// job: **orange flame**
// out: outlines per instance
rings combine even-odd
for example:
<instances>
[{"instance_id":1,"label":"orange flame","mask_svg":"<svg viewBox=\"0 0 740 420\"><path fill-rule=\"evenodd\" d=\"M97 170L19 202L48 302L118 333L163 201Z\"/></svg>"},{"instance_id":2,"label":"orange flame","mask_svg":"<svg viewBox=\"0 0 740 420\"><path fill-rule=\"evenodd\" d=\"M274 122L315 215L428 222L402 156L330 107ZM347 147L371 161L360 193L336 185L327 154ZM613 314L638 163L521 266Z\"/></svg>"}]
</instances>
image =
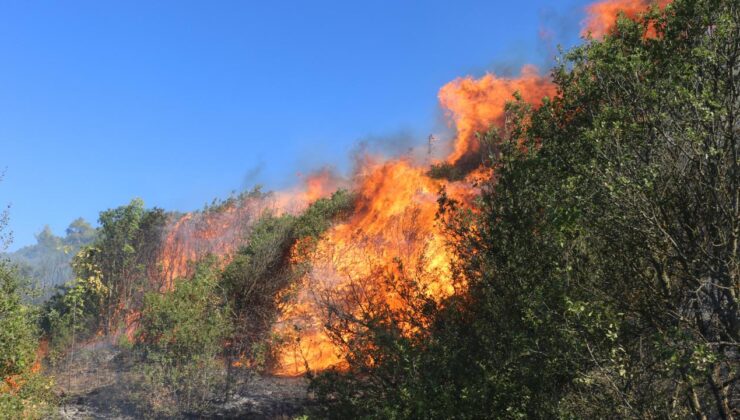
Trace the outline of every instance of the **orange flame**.
<instances>
[{"instance_id":1,"label":"orange flame","mask_svg":"<svg viewBox=\"0 0 740 420\"><path fill-rule=\"evenodd\" d=\"M539 75L538 71L534 66L528 65L522 68L520 76L516 78L502 78L492 74L488 74L477 80L470 77L456 79L441 88L438 95L441 104L447 111L455 125L457 133L454 143L454 150L447 159L449 163L454 163L469 153L474 153L478 152L480 145L475 133L487 130L492 125L500 125L504 124L505 104L513 99L512 95L517 91L524 101L537 105L543 97L554 95L556 91L555 87L548 77Z\"/></svg>"},{"instance_id":2,"label":"orange flame","mask_svg":"<svg viewBox=\"0 0 740 420\"><path fill-rule=\"evenodd\" d=\"M329 196L338 189L346 186L346 181L340 177L329 168L324 168L305 176L298 174L303 182L297 187L284 191L275 192L275 206L280 213L290 213L294 214L303 210L311 203L321 198L324 198Z\"/></svg>"},{"instance_id":3,"label":"orange flame","mask_svg":"<svg viewBox=\"0 0 740 420\"><path fill-rule=\"evenodd\" d=\"M36 373L40 372L42 366L42 362L48 353L49 349L49 344L48 339L42 338L39 342L39 344L35 354L35 358L34 363L31 368L31 372Z\"/></svg>"},{"instance_id":4,"label":"orange flame","mask_svg":"<svg viewBox=\"0 0 740 420\"><path fill-rule=\"evenodd\" d=\"M278 335L290 337L292 345L287 347L280 357L280 366L276 373L283 375L296 375L304 373L307 367L313 370L322 370L332 366L341 366L341 350L336 347L324 329L327 304L343 306L345 311L354 315L353 300L347 298L354 294L372 295L394 308L401 308L405 303L392 291L385 290L382 282L393 273L399 261L417 271L415 277L424 279L422 286L430 296L438 300L451 295L454 291L450 270L451 255L446 247L444 234L436 222L437 194L443 183L427 177L424 169L413 165L407 160L376 162L369 159L356 177L357 200L355 209L350 219L334 226L322 239L311 257L311 270L298 288L297 299L284 307L283 316L273 329ZM467 185L459 191L470 191L471 187ZM414 265L420 261L424 263L420 268Z\"/></svg>"},{"instance_id":5,"label":"orange flame","mask_svg":"<svg viewBox=\"0 0 740 420\"><path fill-rule=\"evenodd\" d=\"M222 258L222 263L227 264L231 257L241 246L245 245L248 229L255 222L267 211L277 215L284 213L296 213L301 211L316 199L328 196L342 185L342 180L329 170L325 169L306 176L303 185L288 191L264 195L248 195L236 201L226 203L220 209L189 213L172 222L167 228L159 261L161 265L161 291L172 290L174 279L191 275L190 264L208 255L214 255Z\"/></svg>"},{"instance_id":6,"label":"orange flame","mask_svg":"<svg viewBox=\"0 0 740 420\"><path fill-rule=\"evenodd\" d=\"M339 308L349 316L359 316L361 311L374 311L373 304L381 303L393 309L404 310L407 303L393 287L387 288L385 281L400 281L399 262L420 285L421 290L437 302L458 291L450 269L455 257L446 246L447 238L436 220L438 190L445 185L449 194L467 204L476 193L474 178L491 175L481 168L471 172L466 180L448 183L427 177L427 169L404 159L384 161L366 157L350 185L327 169L305 177L302 187L265 196L248 196L215 210L187 214L171 222L167 228L159 261L161 265L161 291L172 290L174 278L190 275L189 264L209 254L220 256L224 264L245 243L249 226L267 210L277 214L299 212L316 199L327 196L340 187L349 187L356 192L357 200L353 214L327 231L307 256L301 254L305 248L300 240L294 247L295 258L311 265L306 275L278 297L282 313L271 330L286 341L279 358L279 364L274 373L282 375L300 375L309 369L316 370L343 366L343 353L324 327L331 308ZM439 90L438 99L457 130L447 162L455 165L466 157L480 152L480 143L475 134L505 124L505 106L517 91L523 100L537 107L545 97L557 94L555 85L532 66L524 66L518 77L509 78L488 74L478 79L466 77L451 81ZM584 22L583 33L601 37L612 29L620 11L633 18L652 4L651 0L602 0L587 7L588 18ZM139 315L132 312L127 318L126 335L132 339ZM656 0L659 6L664 8L671 0ZM405 333L414 330L410 323L402 327Z\"/></svg>"},{"instance_id":7,"label":"orange flame","mask_svg":"<svg viewBox=\"0 0 740 420\"><path fill-rule=\"evenodd\" d=\"M647 11L651 5L656 4L659 8L663 8L672 2L672 0L602 0L586 7L587 17L583 23L583 28L581 33L584 37L590 34L595 38L602 38L612 30L616 24L617 19L620 13L631 19L635 19L639 14ZM650 28L645 36L650 38L655 36L654 29Z\"/></svg>"},{"instance_id":8,"label":"orange flame","mask_svg":"<svg viewBox=\"0 0 740 420\"><path fill-rule=\"evenodd\" d=\"M467 203L475 195L472 179L482 175L482 170L472 172L467 180L451 183L427 177L427 168L416 165L409 159L381 160L367 156L359 167L350 186L357 195L356 207L351 217L329 229L308 257L311 270L292 288L277 299L282 302L280 318L273 327L274 334L288 341L279 357L279 364L274 373L282 375L299 375L309 369L322 370L332 366L342 366L343 354L325 330L328 304L342 307L349 316L359 316L360 306L386 305L393 310L403 311L408 303L392 288L385 287L384 280L399 281L398 264L403 264L427 295L438 302L455 292L450 267L454 257L446 246L447 237L436 221L437 194L444 184L450 194ZM467 154L477 152L479 148L475 133L504 123L504 106L517 91L524 100L537 105L544 96L553 95L556 89L548 78L539 75L533 66L525 66L518 78L502 78L489 74L480 79L464 78L453 81L440 90L439 98L457 128L454 150L447 160L454 163ZM245 220L256 220L263 203L243 201L216 212L189 214L173 223L165 240L162 264L167 280L164 290L171 288L171 279L187 274L187 263L209 253L224 256L225 261L236 250L244 235ZM348 187L347 183L326 169L305 178L303 187L273 194L276 212L299 212L317 198L327 196L339 187ZM302 243L294 247L294 253L299 253ZM406 326L404 330L408 332L414 327Z\"/></svg>"},{"instance_id":9,"label":"orange flame","mask_svg":"<svg viewBox=\"0 0 740 420\"><path fill-rule=\"evenodd\" d=\"M17 393L22 388L26 381L23 374L16 374L3 378L2 382L0 382L0 394L5 393ZM39 373L42 368L42 362L48 353L49 345L47 338L42 338L39 342L37 349L36 349L34 361L29 370L32 373Z\"/></svg>"}]
</instances>

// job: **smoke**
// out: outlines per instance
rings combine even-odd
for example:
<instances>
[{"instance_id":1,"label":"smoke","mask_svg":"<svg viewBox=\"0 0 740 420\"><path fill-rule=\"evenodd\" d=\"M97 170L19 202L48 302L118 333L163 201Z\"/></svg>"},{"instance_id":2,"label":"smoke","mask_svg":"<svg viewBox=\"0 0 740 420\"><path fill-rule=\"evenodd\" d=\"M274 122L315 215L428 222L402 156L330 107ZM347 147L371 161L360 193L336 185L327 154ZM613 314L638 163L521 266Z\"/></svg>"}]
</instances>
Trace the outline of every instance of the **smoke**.
<instances>
[{"instance_id":1,"label":"smoke","mask_svg":"<svg viewBox=\"0 0 740 420\"><path fill-rule=\"evenodd\" d=\"M359 153L367 153L389 157L394 157L409 154L415 146L419 144L419 137L415 135L409 130L405 129L390 135L381 136L375 135L370 135L359 140L353 149L352 155Z\"/></svg>"},{"instance_id":2,"label":"smoke","mask_svg":"<svg viewBox=\"0 0 740 420\"><path fill-rule=\"evenodd\" d=\"M260 159L257 164L256 164L247 170L242 180L242 190L246 191L252 188L256 185L261 184L259 182L265 167L265 161Z\"/></svg>"}]
</instances>

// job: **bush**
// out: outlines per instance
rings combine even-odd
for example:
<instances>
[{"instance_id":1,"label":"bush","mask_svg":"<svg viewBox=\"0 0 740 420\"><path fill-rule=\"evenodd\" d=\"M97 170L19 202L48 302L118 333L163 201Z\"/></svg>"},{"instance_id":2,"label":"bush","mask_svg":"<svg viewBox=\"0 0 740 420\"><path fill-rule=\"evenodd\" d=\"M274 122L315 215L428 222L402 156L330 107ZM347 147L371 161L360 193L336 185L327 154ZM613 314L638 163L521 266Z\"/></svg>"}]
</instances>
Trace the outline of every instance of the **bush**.
<instances>
[{"instance_id":1,"label":"bush","mask_svg":"<svg viewBox=\"0 0 740 420\"><path fill-rule=\"evenodd\" d=\"M270 330L278 313L281 293L289 288L301 275L305 267L301 264L302 256L308 254L322 233L328 229L334 221L347 216L354 205L354 197L344 189L334 193L331 197L317 200L298 216L287 215L277 216L270 214L264 215L251 229L248 245L240 249L221 275L221 282L233 312L235 330L228 351L230 361L240 358L243 363L258 369L269 368L275 364L275 357L283 338L270 336ZM288 296L281 296L285 300Z\"/></svg>"},{"instance_id":2,"label":"bush","mask_svg":"<svg viewBox=\"0 0 740 420\"><path fill-rule=\"evenodd\" d=\"M231 331L227 306L218 282L218 273L215 260L209 259L198 264L192 278L178 280L173 291L162 294L154 292L146 295L139 328L137 332L134 354L138 361L135 371L142 377L141 402L149 409L162 415L172 415L176 413L202 413L210 407L225 387L223 370L216 361L216 357L221 353L223 344Z\"/></svg>"}]
</instances>

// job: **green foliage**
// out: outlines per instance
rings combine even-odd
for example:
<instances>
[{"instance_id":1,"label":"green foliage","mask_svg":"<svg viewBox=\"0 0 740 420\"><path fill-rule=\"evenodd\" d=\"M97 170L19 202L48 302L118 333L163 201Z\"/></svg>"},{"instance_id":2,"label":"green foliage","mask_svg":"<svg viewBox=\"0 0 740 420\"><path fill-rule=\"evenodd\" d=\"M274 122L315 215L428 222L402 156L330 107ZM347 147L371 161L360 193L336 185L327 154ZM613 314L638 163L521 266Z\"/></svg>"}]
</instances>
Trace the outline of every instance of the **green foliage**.
<instances>
[{"instance_id":1,"label":"green foliage","mask_svg":"<svg viewBox=\"0 0 740 420\"><path fill-rule=\"evenodd\" d=\"M293 235L294 238L298 239L310 237L316 239L325 231L330 227L332 223L349 215L354 206L354 196L346 190L340 190L333 193L331 197L317 200L308 207L296 220Z\"/></svg>"},{"instance_id":2,"label":"green foliage","mask_svg":"<svg viewBox=\"0 0 740 420\"><path fill-rule=\"evenodd\" d=\"M72 265L77 273L83 276L67 283L44 305L43 316L41 320L41 325L50 339L50 359L53 364L63 356L66 351L76 345L77 338L86 336L97 327L100 312L102 311L105 300L109 293L109 289L102 282L101 273L94 264L90 263L89 253L96 253L95 248L86 247L73 260Z\"/></svg>"},{"instance_id":3,"label":"green foliage","mask_svg":"<svg viewBox=\"0 0 740 420\"><path fill-rule=\"evenodd\" d=\"M6 419L32 419L53 418L54 412L58 399L53 391L53 382L42 374L26 371L0 384L0 418ZM9 390L9 382L13 384Z\"/></svg>"},{"instance_id":4,"label":"green foliage","mask_svg":"<svg viewBox=\"0 0 740 420\"><path fill-rule=\"evenodd\" d=\"M450 181L459 181L465 178L466 173L459 168L450 163L446 162L431 165L430 169L428 172L428 176L435 179L444 179Z\"/></svg>"},{"instance_id":5,"label":"green foliage","mask_svg":"<svg viewBox=\"0 0 740 420\"><path fill-rule=\"evenodd\" d=\"M740 271L737 256L739 169L737 158L739 110L737 79L740 63L740 16L736 3L724 0L677 0L663 13L654 11L638 22L622 19L613 35L572 50L553 72L560 94L534 111L516 99L507 108L509 124L490 156L497 176L485 186L475 213L463 209L443 195L440 215L448 227L452 244L460 259L454 271L466 279L469 290L432 309L434 320L424 334L399 334L393 318L349 319L339 326L338 343L365 339L364 351L349 355L350 372L330 372L317 376L312 384L322 404L316 417L421 418L729 418L737 414ZM644 37L646 27L655 27L658 38Z\"/></svg>"},{"instance_id":6,"label":"green foliage","mask_svg":"<svg viewBox=\"0 0 740 420\"><path fill-rule=\"evenodd\" d=\"M192 279L179 279L174 290L165 294L153 292L146 295L134 347L134 352L138 361L136 368L143 378L142 399L146 405L163 415L170 415L180 411L192 413L201 412L209 408L215 393L224 388L223 376L217 366L215 358L221 352L224 341L230 334L229 312L218 282L218 271L214 260L208 260L198 264Z\"/></svg>"},{"instance_id":7,"label":"green foliage","mask_svg":"<svg viewBox=\"0 0 740 420\"><path fill-rule=\"evenodd\" d=\"M4 260L0 260L0 378L21 374L29 369L33 363L38 342L38 338L34 320L36 315L32 309L23 302L21 284L16 272Z\"/></svg>"},{"instance_id":8,"label":"green foliage","mask_svg":"<svg viewBox=\"0 0 740 420\"><path fill-rule=\"evenodd\" d=\"M156 259L161 241L161 233L167 218L166 214L160 209L145 209L141 199L136 199L127 205L101 212L99 220L100 226L94 242L81 248L72 259L71 265L76 278L66 283L45 305L43 325L47 332L52 332L53 348L62 349L68 348L77 331L82 337L102 329L106 334L118 327L124 314L140 307L145 292L151 287L150 275L156 265ZM68 230L69 240L78 240L85 235L83 226L79 223L73 223Z\"/></svg>"},{"instance_id":9,"label":"green foliage","mask_svg":"<svg viewBox=\"0 0 740 420\"><path fill-rule=\"evenodd\" d=\"M205 204L202 210L203 213L217 213L234 207L245 201L255 199L262 199L266 198L271 194L268 192L263 192L261 186L258 185L249 190L238 193L232 192L228 198L222 199L214 198L211 203Z\"/></svg>"}]
</instances>

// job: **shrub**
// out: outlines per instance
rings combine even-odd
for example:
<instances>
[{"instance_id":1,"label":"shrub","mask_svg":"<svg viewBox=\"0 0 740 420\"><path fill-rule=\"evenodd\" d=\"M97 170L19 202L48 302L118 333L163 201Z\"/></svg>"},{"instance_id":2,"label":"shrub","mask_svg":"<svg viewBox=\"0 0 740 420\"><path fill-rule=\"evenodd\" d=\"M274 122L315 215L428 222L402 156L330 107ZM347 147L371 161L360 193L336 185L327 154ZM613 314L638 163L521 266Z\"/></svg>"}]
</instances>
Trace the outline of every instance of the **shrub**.
<instances>
[{"instance_id":1,"label":"shrub","mask_svg":"<svg viewBox=\"0 0 740 420\"><path fill-rule=\"evenodd\" d=\"M148 408L163 415L172 415L176 413L202 413L210 407L224 388L224 374L216 360L231 329L226 305L218 281L218 272L214 258L198 263L193 278L177 280L175 290L163 294L154 292L146 295L139 328L137 332L134 354L138 361L136 372L143 378L142 389L142 403Z\"/></svg>"}]
</instances>

